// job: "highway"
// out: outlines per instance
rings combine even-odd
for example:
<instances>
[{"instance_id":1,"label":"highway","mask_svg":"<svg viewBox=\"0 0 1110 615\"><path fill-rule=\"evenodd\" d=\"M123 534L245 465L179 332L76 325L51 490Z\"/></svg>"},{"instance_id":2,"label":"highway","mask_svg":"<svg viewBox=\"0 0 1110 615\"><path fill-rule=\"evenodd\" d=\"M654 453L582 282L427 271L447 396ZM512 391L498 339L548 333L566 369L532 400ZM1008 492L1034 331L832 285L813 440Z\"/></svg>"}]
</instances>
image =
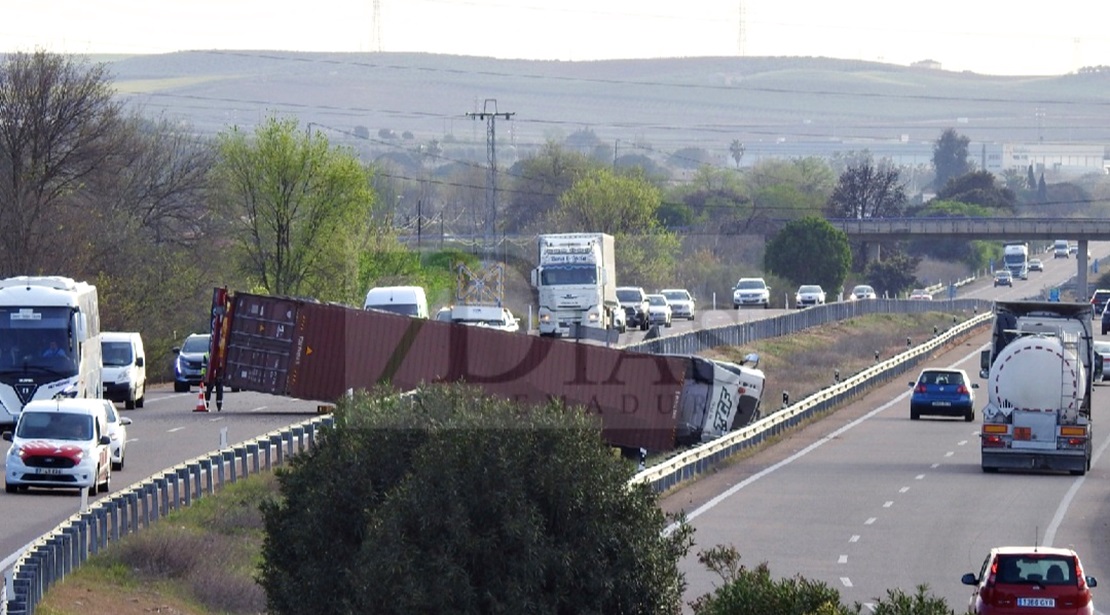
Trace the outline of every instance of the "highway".
<instances>
[{"instance_id":1,"label":"highway","mask_svg":"<svg viewBox=\"0 0 1110 615\"><path fill-rule=\"evenodd\" d=\"M911 421L908 415L909 382L917 373L906 375L760 452L665 498L661 506L668 512L684 511L691 519L697 544L682 564L688 580L687 601L710 591L719 579L696 562L697 551L722 543L736 546L746 567L767 562L775 578L799 575L826 583L840 591L843 603L870 602L896 587L911 593L923 582L957 612L964 610L971 590L958 580L964 572L977 572L990 546L1039 543L1077 548L1090 574L1110 582L1110 489L1106 486L1110 471L1110 430L1097 429L1092 470L1085 476L1004 472L984 475L979 466L978 423L940 417ZM1074 273L1074 261L1047 260L1045 272L1009 287L994 288L989 281L963 291L962 295L1006 299L1023 298L1033 288L1059 281ZM989 338L985 333L931 361L927 366L960 366L978 379L978 354ZM1108 406L1110 387L1095 386L1095 415ZM986 390L977 390L976 407L985 405Z\"/></svg>"},{"instance_id":2,"label":"highway","mask_svg":"<svg viewBox=\"0 0 1110 615\"><path fill-rule=\"evenodd\" d=\"M776 575L802 574L834 584L848 600L867 600L884 588L927 582L959 610L968 593L959 582L959 574L977 569L987 547L1002 542L1032 542L1037 534L1046 542L1077 545L1092 574L1110 574L1110 549L1102 537L1110 507L1103 484L1110 468L1105 456L1106 434L1100 432L1093 471L1085 478L1006 474L989 477L979 472L974 423L932 420L909 423L905 383L899 380L783 442L665 499L662 505L669 510L699 511L693 520L699 545L735 543L749 566L766 559ZM125 470L113 473L113 492L185 460L218 449L224 429L231 445L315 415L317 403L247 392L228 393L222 413L193 413L198 392L176 393L168 385L149 388L145 408L121 412L131 418ZM0 495L0 559L15 552L77 511L81 499L74 491L38 491ZM1075 261L1045 259L1046 271L1010 288L993 289L989 281L960 290L960 295L1013 299L1074 274ZM678 321L663 335L774 316L783 310L701 310L694 322ZM712 580L692 557L685 562L692 597L709 590ZM958 364L977 373L977 346L973 343L939 360L937 364ZM1105 407L1110 388L1096 392L1096 406ZM642 331L621 335L621 344L641 340ZM722 498L717 505L698 509L715 497ZM725 496L726 491L742 483L742 489ZM844 428L829 441L824 435Z\"/></svg>"}]
</instances>

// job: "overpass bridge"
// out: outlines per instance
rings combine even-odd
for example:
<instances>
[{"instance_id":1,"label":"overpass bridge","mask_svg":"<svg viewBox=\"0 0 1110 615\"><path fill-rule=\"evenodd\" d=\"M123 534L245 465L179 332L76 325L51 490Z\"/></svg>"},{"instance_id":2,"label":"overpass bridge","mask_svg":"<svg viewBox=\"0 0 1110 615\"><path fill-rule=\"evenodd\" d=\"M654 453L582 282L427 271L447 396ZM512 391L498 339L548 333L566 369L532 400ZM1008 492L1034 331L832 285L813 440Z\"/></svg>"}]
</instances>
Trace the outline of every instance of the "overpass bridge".
<instances>
[{"instance_id":1,"label":"overpass bridge","mask_svg":"<svg viewBox=\"0 0 1110 615\"><path fill-rule=\"evenodd\" d=\"M1000 218L936 217L925 218L828 219L829 223L847 234L851 239L869 241L922 239L931 237L951 239L1017 241L1066 239L1078 243L1076 285L1078 296L1088 297L1088 250L1090 241L1110 241L1110 219L1096 218Z\"/></svg>"}]
</instances>

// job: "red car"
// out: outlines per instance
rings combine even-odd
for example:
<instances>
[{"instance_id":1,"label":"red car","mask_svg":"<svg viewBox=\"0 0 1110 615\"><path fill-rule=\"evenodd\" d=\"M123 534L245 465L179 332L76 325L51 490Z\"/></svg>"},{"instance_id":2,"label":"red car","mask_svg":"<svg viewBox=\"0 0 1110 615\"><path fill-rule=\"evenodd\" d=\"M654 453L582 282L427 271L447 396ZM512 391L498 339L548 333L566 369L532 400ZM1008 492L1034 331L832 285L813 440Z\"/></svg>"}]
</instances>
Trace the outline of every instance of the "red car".
<instances>
[{"instance_id":1,"label":"red car","mask_svg":"<svg viewBox=\"0 0 1110 615\"><path fill-rule=\"evenodd\" d=\"M1032 613L1039 615L1093 615L1094 611L1091 588L1098 586L1096 579L1084 574L1078 555L1071 549L1043 547L1001 547L992 549L984 562L979 574L967 573L961 578L964 584L974 586L968 611L977 615Z\"/></svg>"}]
</instances>

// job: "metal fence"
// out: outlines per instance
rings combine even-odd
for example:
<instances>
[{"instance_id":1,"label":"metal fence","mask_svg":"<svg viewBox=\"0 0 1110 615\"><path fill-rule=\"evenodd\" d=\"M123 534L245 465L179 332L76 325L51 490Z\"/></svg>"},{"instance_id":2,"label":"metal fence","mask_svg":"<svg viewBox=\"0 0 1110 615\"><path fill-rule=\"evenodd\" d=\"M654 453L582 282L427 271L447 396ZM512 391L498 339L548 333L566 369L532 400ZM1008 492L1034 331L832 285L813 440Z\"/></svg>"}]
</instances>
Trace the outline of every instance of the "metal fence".
<instances>
[{"instance_id":1,"label":"metal fence","mask_svg":"<svg viewBox=\"0 0 1110 615\"><path fill-rule=\"evenodd\" d=\"M0 615L31 615L48 589L112 542L148 527L177 509L191 506L193 502L213 493L224 485L283 465L289 457L314 446L320 427L333 425L333 417L323 415L184 462L97 501L63 522L31 544L18 558L10 572L5 575L4 594L0 596Z\"/></svg>"}]
</instances>

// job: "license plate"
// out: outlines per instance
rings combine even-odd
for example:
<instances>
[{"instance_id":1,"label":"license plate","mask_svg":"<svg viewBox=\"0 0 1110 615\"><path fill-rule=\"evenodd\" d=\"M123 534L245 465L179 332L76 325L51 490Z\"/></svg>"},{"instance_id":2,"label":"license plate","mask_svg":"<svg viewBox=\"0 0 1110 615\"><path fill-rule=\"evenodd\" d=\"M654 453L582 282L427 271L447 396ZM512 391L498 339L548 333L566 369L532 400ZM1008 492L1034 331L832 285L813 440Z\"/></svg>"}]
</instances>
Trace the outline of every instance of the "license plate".
<instances>
[{"instance_id":1,"label":"license plate","mask_svg":"<svg viewBox=\"0 0 1110 615\"><path fill-rule=\"evenodd\" d=\"M941 406L946 407L951 406L951 402L943 401L935 401L931 403L934 406Z\"/></svg>"},{"instance_id":2,"label":"license plate","mask_svg":"<svg viewBox=\"0 0 1110 615\"><path fill-rule=\"evenodd\" d=\"M39 468L38 473L50 475L60 475L64 472L59 468Z\"/></svg>"},{"instance_id":3,"label":"license plate","mask_svg":"<svg viewBox=\"0 0 1110 615\"><path fill-rule=\"evenodd\" d=\"M1055 602L1054 598L1017 598L1017 605L1020 607L1030 607L1051 608L1055 607Z\"/></svg>"},{"instance_id":4,"label":"license plate","mask_svg":"<svg viewBox=\"0 0 1110 615\"><path fill-rule=\"evenodd\" d=\"M1031 427L1020 427L1014 427L1013 434L1014 439L1019 440L1031 440Z\"/></svg>"}]
</instances>

